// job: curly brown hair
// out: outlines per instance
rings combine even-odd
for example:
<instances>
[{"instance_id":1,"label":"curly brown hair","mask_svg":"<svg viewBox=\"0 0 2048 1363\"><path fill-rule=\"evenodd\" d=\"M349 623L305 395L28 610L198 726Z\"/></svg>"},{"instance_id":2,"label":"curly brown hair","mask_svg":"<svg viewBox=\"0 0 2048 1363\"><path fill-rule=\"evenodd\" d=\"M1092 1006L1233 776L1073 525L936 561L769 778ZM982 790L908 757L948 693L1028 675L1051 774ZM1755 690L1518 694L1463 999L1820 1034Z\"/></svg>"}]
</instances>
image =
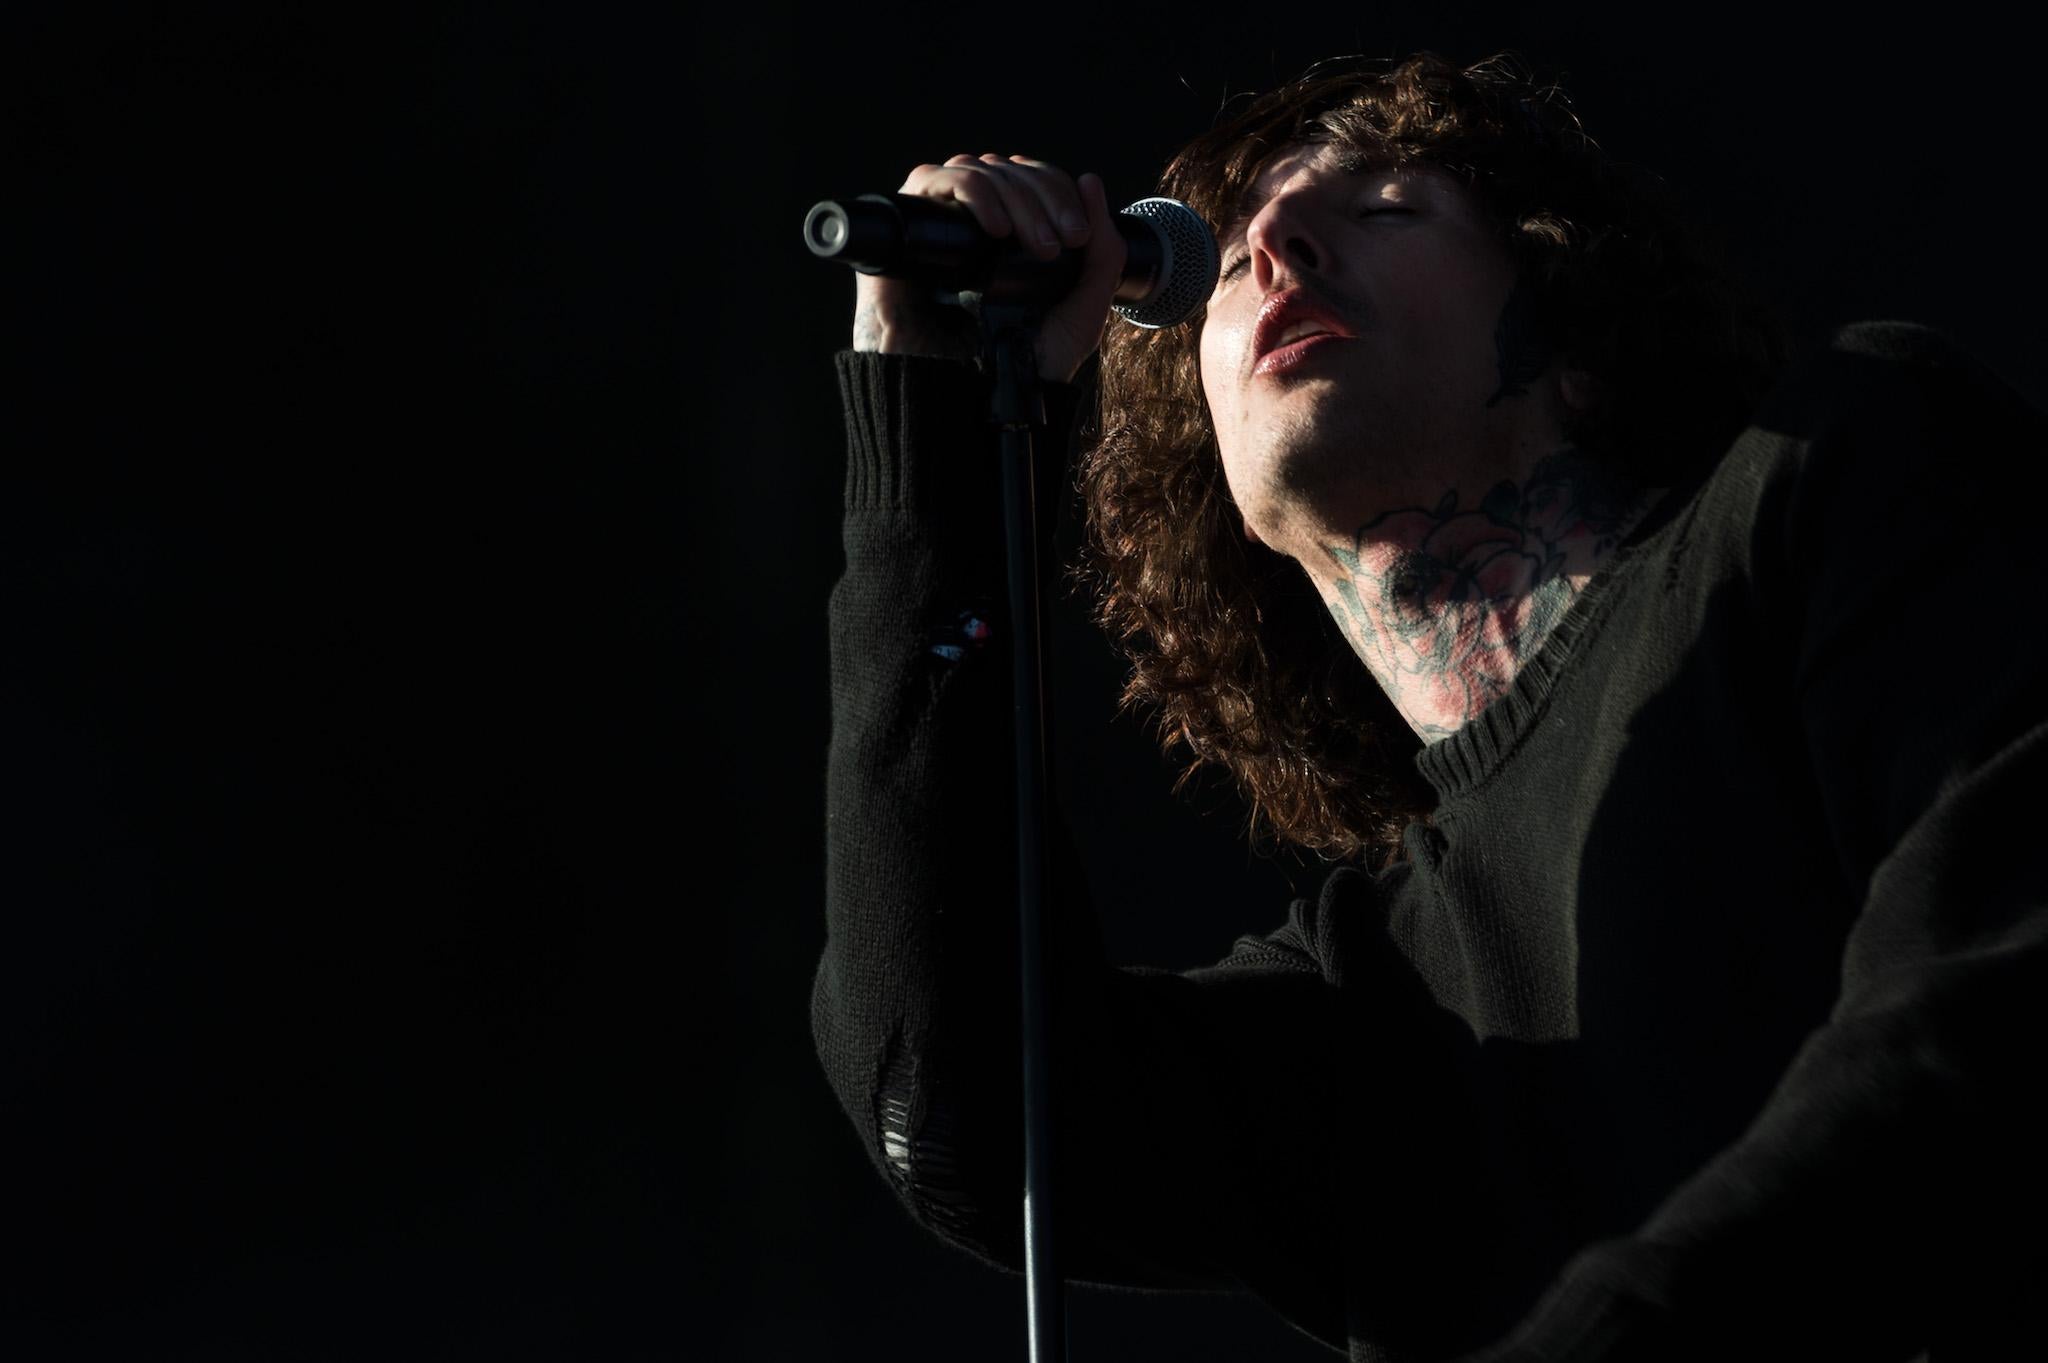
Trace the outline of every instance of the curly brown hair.
<instances>
[{"instance_id":1,"label":"curly brown hair","mask_svg":"<svg viewBox=\"0 0 2048 1363\"><path fill-rule=\"evenodd\" d=\"M1460 178L1501 234L1519 271L1519 289L1557 353L1598 378L1606 400L1564 430L1578 448L1646 488L1668 482L1724 448L1787 359L1786 333L1685 221L1662 182L1607 155L1585 132L1556 85L1538 86L1516 54L1503 53L1462 69L1427 51L1398 62L1340 58L1259 99L1186 146L1165 169L1158 193L1186 201L1212 223L1227 219L1262 171L1283 153L1309 143L1337 143L1373 167L1432 167ZM1100 369L1101 435L1082 465L1089 543L1084 575L1097 593L1096 616L1133 663L1123 702L1158 706L1162 746L1191 753L1180 784L1209 762L1228 768L1251 807L1251 831L1337 858L1398 858L1403 828L1428 816L1434 797L1413 766L1419 740L1357 657L1294 561L1249 540L1230 497L1200 379L1198 328L1114 328L1105 338Z\"/></svg>"}]
</instances>

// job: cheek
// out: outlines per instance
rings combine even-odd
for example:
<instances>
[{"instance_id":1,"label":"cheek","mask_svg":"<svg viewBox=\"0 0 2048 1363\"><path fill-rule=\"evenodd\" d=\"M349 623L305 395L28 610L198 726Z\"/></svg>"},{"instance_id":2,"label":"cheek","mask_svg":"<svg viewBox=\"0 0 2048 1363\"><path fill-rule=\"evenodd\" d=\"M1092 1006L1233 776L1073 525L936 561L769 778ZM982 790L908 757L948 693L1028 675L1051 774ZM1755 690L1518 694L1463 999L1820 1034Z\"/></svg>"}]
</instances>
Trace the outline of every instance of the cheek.
<instances>
[{"instance_id":1,"label":"cheek","mask_svg":"<svg viewBox=\"0 0 2048 1363\"><path fill-rule=\"evenodd\" d=\"M1229 321L1219 320L1205 321L1198 340L1197 357L1202 391L1212 424L1220 433L1229 423L1232 406L1232 376L1235 370L1234 359L1242 338Z\"/></svg>"},{"instance_id":2,"label":"cheek","mask_svg":"<svg viewBox=\"0 0 2048 1363\"><path fill-rule=\"evenodd\" d=\"M1198 366L1202 392L1211 430L1224 468L1226 483L1231 482L1232 452L1235 443L1233 427L1223 388L1216 377L1223 373L1221 356L1212 349L1209 328L1205 327L1197 350Z\"/></svg>"},{"instance_id":3,"label":"cheek","mask_svg":"<svg viewBox=\"0 0 2048 1363\"><path fill-rule=\"evenodd\" d=\"M1203 397L1210 413L1212 424L1216 423L1217 415L1216 391L1214 377L1218 371L1216 358L1212 352L1212 337L1215 329L1205 325L1200 336L1197 352L1198 368Z\"/></svg>"},{"instance_id":4,"label":"cheek","mask_svg":"<svg viewBox=\"0 0 2048 1363\"><path fill-rule=\"evenodd\" d=\"M1228 388L1221 378L1228 372L1220 345L1212 346L1210 329L1205 328L1197 352L1199 378L1210 427L1228 470L1235 423L1230 405Z\"/></svg>"}]
</instances>

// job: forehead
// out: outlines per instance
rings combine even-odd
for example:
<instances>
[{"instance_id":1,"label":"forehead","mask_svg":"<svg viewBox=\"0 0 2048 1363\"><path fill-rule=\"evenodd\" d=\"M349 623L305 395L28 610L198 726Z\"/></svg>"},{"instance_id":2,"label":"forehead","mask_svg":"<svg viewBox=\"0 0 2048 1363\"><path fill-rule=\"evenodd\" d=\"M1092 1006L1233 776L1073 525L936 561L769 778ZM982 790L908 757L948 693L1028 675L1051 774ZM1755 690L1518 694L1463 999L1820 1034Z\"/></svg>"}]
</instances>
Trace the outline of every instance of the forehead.
<instances>
[{"instance_id":1,"label":"forehead","mask_svg":"<svg viewBox=\"0 0 2048 1363\"><path fill-rule=\"evenodd\" d=\"M1362 154L1336 144L1317 144L1297 145L1283 150L1268 162L1254 179L1253 188L1277 184L1303 170L1317 175L1333 172L1363 172L1370 168L1370 163Z\"/></svg>"},{"instance_id":2,"label":"forehead","mask_svg":"<svg viewBox=\"0 0 2048 1363\"><path fill-rule=\"evenodd\" d=\"M1313 183L1342 178L1381 183L1390 197L1430 196L1454 203L1465 201L1466 192L1460 180L1431 166L1400 167L1372 160L1359 151L1333 143L1296 145L1280 152L1258 172L1226 215L1224 236L1239 233L1264 204L1284 188L1297 183Z\"/></svg>"}]
</instances>

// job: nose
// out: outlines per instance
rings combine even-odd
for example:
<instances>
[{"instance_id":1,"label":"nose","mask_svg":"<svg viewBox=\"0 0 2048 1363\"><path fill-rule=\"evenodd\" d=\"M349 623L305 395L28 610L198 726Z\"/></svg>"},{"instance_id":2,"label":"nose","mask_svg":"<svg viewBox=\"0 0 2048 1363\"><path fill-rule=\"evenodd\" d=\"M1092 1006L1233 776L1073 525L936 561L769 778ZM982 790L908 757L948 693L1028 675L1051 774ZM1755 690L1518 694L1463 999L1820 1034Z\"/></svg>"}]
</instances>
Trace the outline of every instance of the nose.
<instances>
[{"instance_id":1,"label":"nose","mask_svg":"<svg viewBox=\"0 0 2048 1363\"><path fill-rule=\"evenodd\" d=\"M1277 193L1258 210L1246 229L1246 241L1256 285L1261 292L1271 291L1275 276L1282 273L1322 273L1334 262L1331 252L1327 249L1316 209L1315 186L1299 186Z\"/></svg>"}]
</instances>

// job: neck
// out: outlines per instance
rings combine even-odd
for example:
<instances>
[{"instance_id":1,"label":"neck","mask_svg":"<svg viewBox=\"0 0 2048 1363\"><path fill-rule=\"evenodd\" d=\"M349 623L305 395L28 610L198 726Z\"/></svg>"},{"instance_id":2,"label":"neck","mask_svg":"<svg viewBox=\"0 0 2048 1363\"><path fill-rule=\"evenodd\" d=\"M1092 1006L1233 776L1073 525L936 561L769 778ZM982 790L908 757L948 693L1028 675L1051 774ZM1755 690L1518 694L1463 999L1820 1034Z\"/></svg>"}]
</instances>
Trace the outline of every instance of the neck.
<instances>
[{"instance_id":1,"label":"neck","mask_svg":"<svg viewBox=\"0 0 2048 1363\"><path fill-rule=\"evenodd\" d=\"M1346 536L1324 536L1321 559L1307 555L1303 563L1352 646L1414 730L1427 742L1448 737L1504 692L1663 489L1642 489L1617 478L1573 448L1540 459L1524 481L1501 480L1473 502L1448 489L1433 506L1407 505L1381 511Z\"/></svg>"}]
</instances>

